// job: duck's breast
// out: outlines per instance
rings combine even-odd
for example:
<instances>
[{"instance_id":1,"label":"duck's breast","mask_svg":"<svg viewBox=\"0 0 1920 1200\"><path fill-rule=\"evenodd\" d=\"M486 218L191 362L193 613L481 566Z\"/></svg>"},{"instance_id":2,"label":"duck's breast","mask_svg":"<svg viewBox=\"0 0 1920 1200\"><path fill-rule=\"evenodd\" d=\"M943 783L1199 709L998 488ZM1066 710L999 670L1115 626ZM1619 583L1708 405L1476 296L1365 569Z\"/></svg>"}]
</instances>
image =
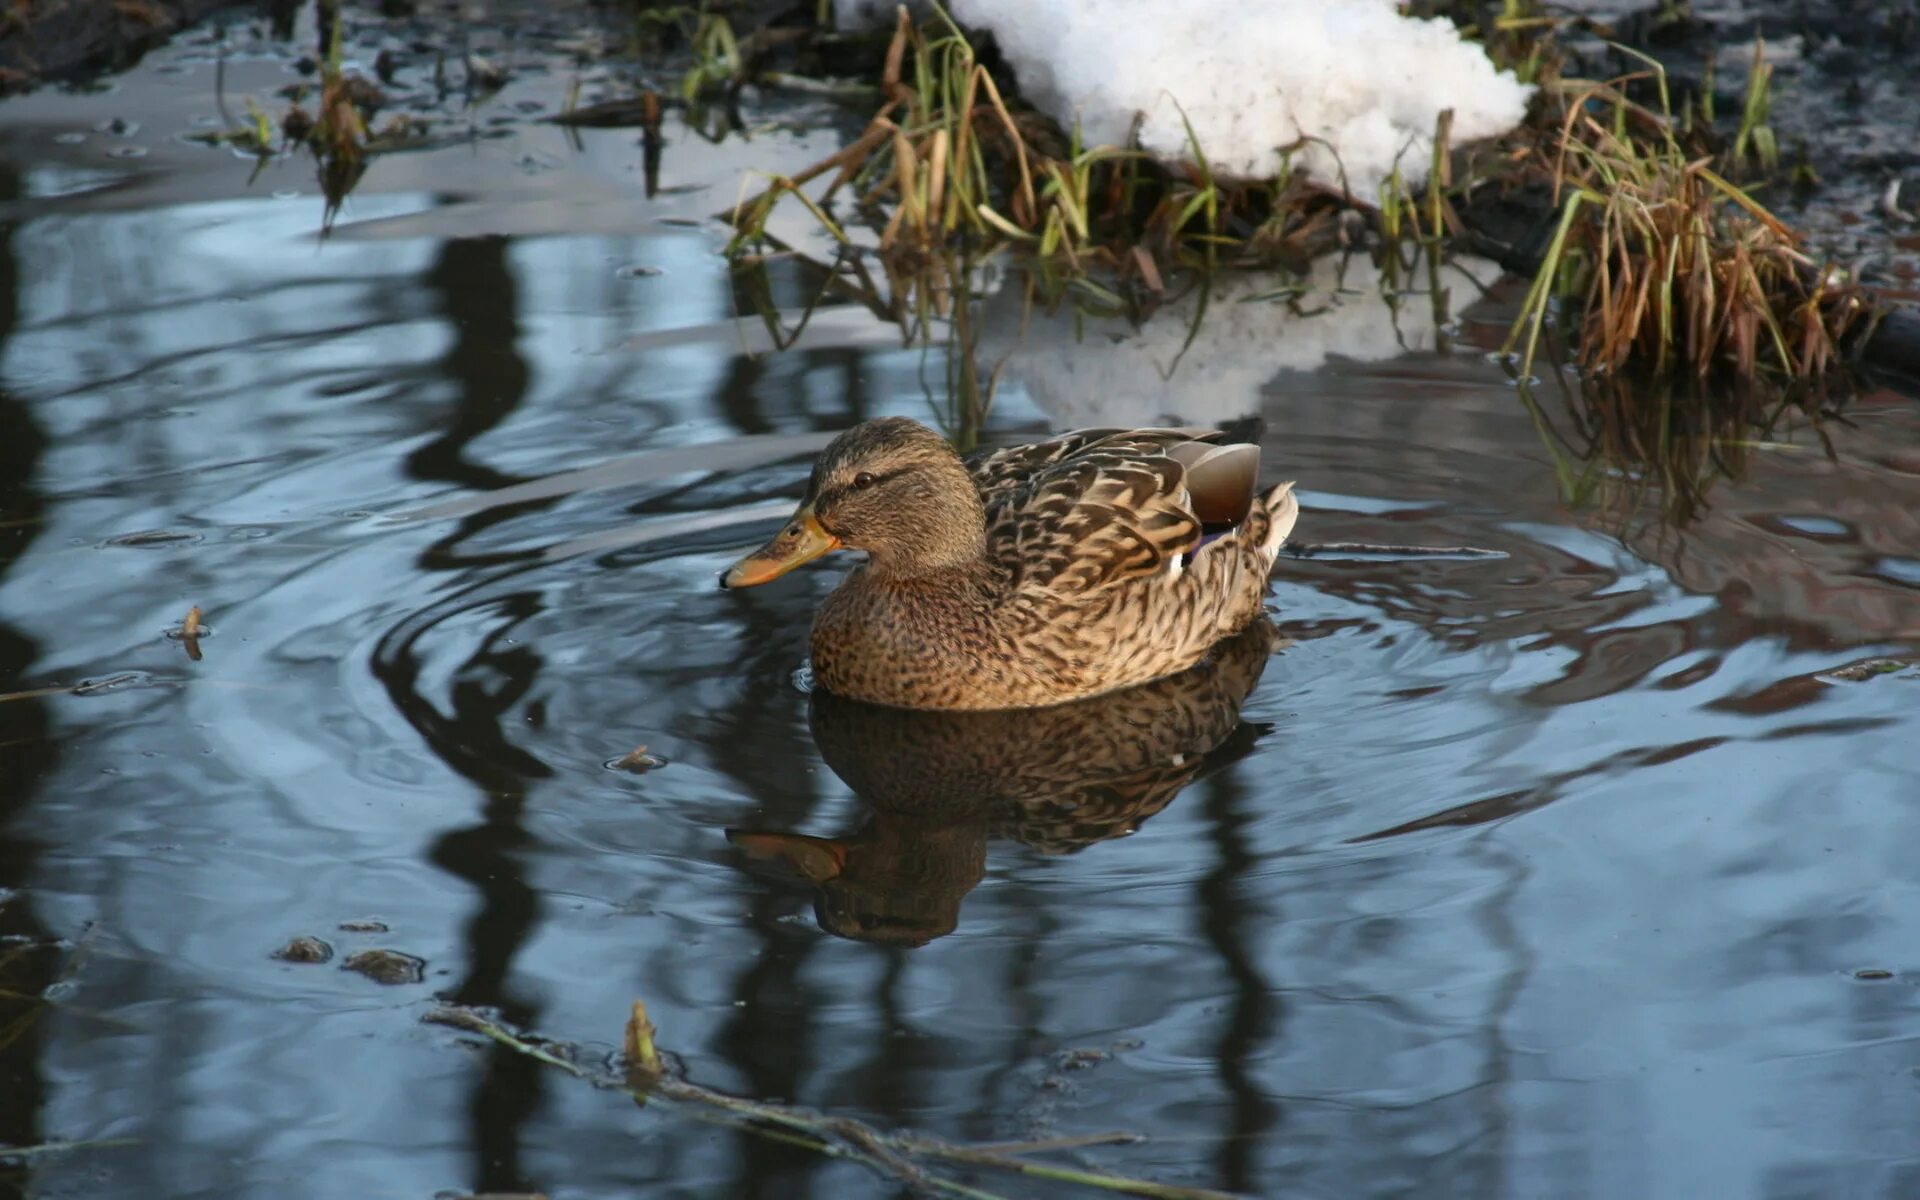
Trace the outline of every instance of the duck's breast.
<instances>
[{"instance_id":1,"label":"duck's breast","mask_svg":"<svg viewBox=\"0 0 1920 1200\"><path fill-rule=\"evenodd\" d=\"M1003 708L1047 702L1039 696L1047 685L1033 663L1006 634L993 607L941 581L874 581L863 567L847 577L822 606L813 625L811 645L815 682L836 694L904 707L939 709Z\"/></svg>"}]
</instances>

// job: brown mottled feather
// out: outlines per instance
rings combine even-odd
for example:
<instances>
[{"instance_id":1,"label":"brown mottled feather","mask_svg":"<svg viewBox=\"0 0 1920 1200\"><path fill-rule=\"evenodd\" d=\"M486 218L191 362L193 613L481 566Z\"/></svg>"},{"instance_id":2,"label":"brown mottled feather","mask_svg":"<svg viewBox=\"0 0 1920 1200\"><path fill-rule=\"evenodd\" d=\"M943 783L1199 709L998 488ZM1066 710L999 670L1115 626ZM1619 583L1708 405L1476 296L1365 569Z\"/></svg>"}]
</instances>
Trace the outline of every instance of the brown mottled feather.
<instances>
[{"instance_id":1,"label":"brown mottled feather","mask_svg":"<svg viewBox=\"0 0 1920 1200\"><path fill-rule=\"evenodd\" d=\"M1132 457L1106 451L1075 455L1045 470L988 515L988 551L1011 570L1013 592L1034 596L1082 594L1132 577L1166 572L1170 559L1190 552L1201 538L1201 525L1192 513L1185 491L1185 466L1155 450Z\"/></svg>"},{"instance_id":2,"label":"brown mottled feather","mask_svg":"<svg viewBox=\"0 0 1920 1200\"><path fill-rule=\"evenodd\" d=\"M838 694L906 708L959 709L1023 708L1055 704L1131 686L1182 671L1260 615L1268 572L1297 511L1287 484L1250 499L1257 451L1221 455L1200 446L1221 436L1206 430L1089 430L960 461L937 435L911 422L890 418L856 426L827 449L815 470L808 497L824 527L843 543L871 555L822 605L811 637L816 680ZM1208 511L1246 514L1234 529L1204 544L1192 491L1203 493Z\"/></svg>"},{"instance_id":3,"label":"brown mottled feather","mask_svg":"<svg viewBox=\"0 0 1920 1200\"><path fill-rule=\"evenodd\" d=\"M1278 638L1270 622L1261 620L1219 645L1194 668L1139 687L1034 712L916 712L867 704L816 691L810 712L813 735L827 763L873 810L860 832L836 838L731 830L728 837L754 855L785 857L816 886L818 919L832 933L861 940L919 944L954 930L963 898L983 877L989 838L1011 839L1047 853L1070 853L1133 832L1200 776L1245 751L1238 711L1263 671Z\"/></svg>"},{"instance_id":4,"label":"brown mottled feather","mask_svg":"<svg viewBox=\"0 0 1920 1200\"><path fill-rule=\"evenodd\" d=\"M964 462L990 513L1052 466L1082 453L1105 453L1131 457L1156 454L1182 442L1209 442L1222 436L1218 430L1179 428L1140 430L1106 428L1075 431L1051 440L979 452Z\"/></svg>"}]
</instances>

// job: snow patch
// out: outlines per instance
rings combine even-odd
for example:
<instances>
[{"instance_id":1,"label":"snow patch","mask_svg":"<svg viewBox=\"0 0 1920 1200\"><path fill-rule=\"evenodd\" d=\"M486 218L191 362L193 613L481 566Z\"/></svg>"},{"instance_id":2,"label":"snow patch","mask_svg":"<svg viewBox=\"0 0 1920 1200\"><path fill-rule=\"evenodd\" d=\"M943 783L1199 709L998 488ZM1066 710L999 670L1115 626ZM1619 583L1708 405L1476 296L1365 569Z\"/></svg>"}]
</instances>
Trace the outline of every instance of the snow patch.
<instances>
[{"instance_id":1,"label":"snow patch","mask_svg":"<svg viewBox=\"0 0 1920 1200\"><path fill-rule=\"evenodd\" d=\"M952 12L964 26L991 31L1016 72L1022 96L1069 128L1078 119L1085 144L1125 144L1136 113L1142 114L1141 145L1171 161L1192 157L1181 108L1215 173L1242 178L1272 178L1282 167L1281 147L1317 137L1294 152L1292 164L1328 186L1339 186L1342 170L1352 193L1370 201L1396 165L1412 187L1426 176L1437 115L1452 107L1455 143L1497 135L1520 123L1533 89L1494 67L1480 47L1463 40L1450 20L1402 18L1393 0L1058 0L952 0ZM886 18L894 10L876 0L838 0L836 15L849 25Z\"/></svg>"}]
</instances>

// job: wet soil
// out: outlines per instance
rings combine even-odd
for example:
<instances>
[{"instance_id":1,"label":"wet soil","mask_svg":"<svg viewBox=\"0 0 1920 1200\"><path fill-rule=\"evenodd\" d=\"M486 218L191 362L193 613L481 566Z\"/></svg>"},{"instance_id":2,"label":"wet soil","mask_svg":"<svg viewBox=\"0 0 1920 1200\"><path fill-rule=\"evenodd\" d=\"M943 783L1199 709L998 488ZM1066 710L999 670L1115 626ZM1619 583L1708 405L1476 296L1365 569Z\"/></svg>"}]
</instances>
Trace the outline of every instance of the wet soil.
<instances>
[{"instance_id":1,"label":"wet soil","mask_svg":"<svg viewBox=\"0 0 1920 1200\"><path fill-rule=\"evenodd\" d=\"M0 26L0 96L47 82L85 77L96 72L118 70L133 64L148 50L227 4L227 0L140 0L137 4L107 0L44 0L38 3L13 6Z\"/></svg>"}]
</instances>

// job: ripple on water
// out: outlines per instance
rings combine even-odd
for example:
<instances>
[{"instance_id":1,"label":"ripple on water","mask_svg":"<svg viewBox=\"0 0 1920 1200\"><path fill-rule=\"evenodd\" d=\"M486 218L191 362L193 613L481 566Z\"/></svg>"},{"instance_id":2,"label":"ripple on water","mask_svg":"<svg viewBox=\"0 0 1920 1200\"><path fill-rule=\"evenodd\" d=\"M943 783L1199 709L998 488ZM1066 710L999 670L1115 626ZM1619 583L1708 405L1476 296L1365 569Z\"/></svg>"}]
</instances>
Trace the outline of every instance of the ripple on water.
<instances>
[{"instance_id":1,"label":"ripple on water","mask_svg":"<svg viewBox=\"0 0 1920 1200\"><path fill-rule=\"evenodd\" d=\"M1017 285L984 291L983 329L1007 362L988 437L1044 423L1265 415L1271 472L1310 488L1300 536L1316 542L1481 547L1498 558L1289 557L1276 572L1277 646L1225 708L1173 689L1153 704L975 722L840 710L807 679L807 623L842 567L830 563L745 594L713 588L713 572L787 511L823 441L863 415L936 415L945 366L851 303L822 311L794 350L741 323L707 200L600 203L637 153L629 135L594 137L531 178L511 164L553 146L510 122L499 142L381 159L341 232L315 240L310 171L268 162L260 193L117 211L77 195L11 230L19 322L7 331L0 383L38 434L0 616L29 673L1 709L29 766L1 814L0 919L85 945L59 1012L13 1048L46 1083L32 1136L129 1138L86 1162L171 1194L276 1195L288 1161L324 1161L339 1195L504 1190L624 1197L673 1181L696 1194L891 1195L890 1184L724 1134L699 1138L558 1076L492 1068L410 1007L431 991L608 1055L634 998L701 1083L972 1141L1126 1127L1154 1138L1090 1155L1115 1169L1255 1195L1672 1191L1708 1160L1741 1192L1822 1162L1885 1165L1906 1154L1920 1099L1898 1090L1916 917L1912 636L1920 621L1916 480L1895 451L1920 433L1892 404L1860 429L1832 423L1833 457L1774 447L1682 532L1570 507L1501 363L1437 353L1431 327L1380 332L1384 298L1359 293L1319 326L1280 303L1235 305L1219 327L1034 320L1023 350ZM342 957L386 949L418 965L396 992L270 955L372 912L393 932L332 933ZM825 277L782 258L767 275L787 331ZM197 604L222 632L197 664L152 633ZM730 178L735 149L688 142L686 170ZM495 168L514 190L463 205L448 199ZM571 228L587 211L626 214L611 233ZM1486 308L1447 332L1498 330ZM564 236L500 236L517 220ZM635 286L658 263L672 287Z\"/></svg>"}]
</instances>

